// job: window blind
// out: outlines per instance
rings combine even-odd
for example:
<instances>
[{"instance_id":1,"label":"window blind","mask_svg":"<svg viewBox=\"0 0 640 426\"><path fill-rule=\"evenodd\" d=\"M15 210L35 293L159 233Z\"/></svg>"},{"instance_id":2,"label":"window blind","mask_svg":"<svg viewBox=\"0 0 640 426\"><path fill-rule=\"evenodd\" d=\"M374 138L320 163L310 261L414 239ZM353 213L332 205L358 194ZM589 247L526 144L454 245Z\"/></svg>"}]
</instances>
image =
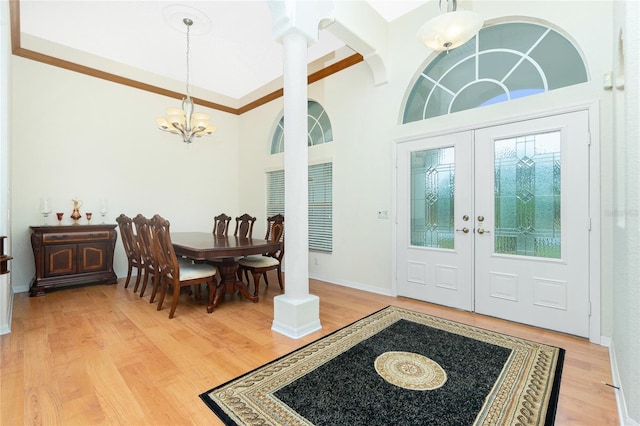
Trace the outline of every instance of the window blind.
<instances>
[{"instance_id":1,"label":"window blind","mask_svg":"<svg viewBox=\"0 0 640 426\"><path fill-rule=\"evenodd\" d=\"M315 165L309 166L308 177L309 186L308 191L309 227L309 249L315 251L328 252L332 252L332 163L324 163Z\"/></svg>"},{"instance_id":2,"label":"window blind","mask_svg":"<svg viewBox=\"0 0 640 426\"><path fill-rule=\"evenodd\" d=\"M308 218L309 240L309 251L332 252L332 242L333 238L332 223L332 163L324 163L310 166L308 170ZM279 213L284 215L284 170L280 170L267 173L267 215L272 216Z\"/></svg>"}]
</instances>

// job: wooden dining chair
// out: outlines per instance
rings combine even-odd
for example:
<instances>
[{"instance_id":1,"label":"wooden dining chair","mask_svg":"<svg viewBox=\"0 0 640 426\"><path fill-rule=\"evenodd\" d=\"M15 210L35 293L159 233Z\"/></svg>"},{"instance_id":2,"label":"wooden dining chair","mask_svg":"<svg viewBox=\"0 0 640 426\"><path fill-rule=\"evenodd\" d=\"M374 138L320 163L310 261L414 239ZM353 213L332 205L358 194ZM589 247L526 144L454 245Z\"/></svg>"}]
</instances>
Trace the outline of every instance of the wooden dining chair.
<instances>
[{"instance_id":1,"label":"wooden dining chair","mask_svg":"<svg viewBox=\"0 0 640 426\"><path fill-rule=\"evenodd\" d=\"M257 217L253 217L246 213L242 215L235 218L236 226L235 224L234 236L244 238L252 238L253 227Z\"/></svg>"},{"instance_id":2,"label":"wooden dining chair","mask_svg":"<svg viewBox=\"0 0 640 426\"><path fill-rule=\"evenodd\" d=\"M251 238L252 236L253 228L256 218L246 213L242 215L235 218L235 225L234 236L241 238ZM218 266L223 262L223 259L214 259L207 261L209 263ZM240 272L237 272L238 279L241 280ZM243 256L239 256L234 258L236 261Z\"/></svg>"},{"instance_id":3,"label":"wooden dining chair","mask_svg":"<svg viewBox=\"0 0 640 426\"><path fill-rule=\"evenodd\" d=\"M154 240L154 251L158 265L158 269L160 288L160 294L156 310L161 310L168 286L173 286L173 298L168 318L173 318L179 300L181 287L195 285L196 293L196 298L199 298L199 285L205 282L208 286L210 298L215 294L217 282L216 275L216 267L205 263L193 263L190 259L177 258L170 236L170 222L156 214L151 220Z\"/></svg>"},{"instance_id":4,"label":"wooden dining chair","mask_svg":"<svg viewBox=\"0 0 640 426\"><path fill-rule=\"evenodd\" d=\"M214 222L213 231L212 231L214 235L223 236L228 236L229 225L232 218L223 213L214 217Z\"/></svg>"},{"instance_id":5,"label":"wooden dining chair","mask_svg":"<svg viewBox=\"0 0 640 426\"><path fill-rule=\"evenodd\" d=\"M154 300L158 284L157 264L153 250L153 240L151 224L151 220L139 213L133 220L135 227L142 258L145 266L144 271L144 275L140 292L140 297L143 297L149 281L151 278L152 286L152 292L150 302L151 304Z\"/></svg>"},{"instance_id":6,"label":"wooden dining chair","mask_svg":"<svg viewBox=\"0 0 640 426\"><path fill-rule=\"evenodd\" d=\"M260 277L263 276L267 287L269 285L267 276L267 272L276 268L280 288L283 289L281 265L284 254L284 217L281 213L267 218L267 230L265 240L273 242L280 242L280 249L275 251L255 256L247 256L237 260L239 273L243 272L248 285L249 283L248 272L252 273L254 284L254 296L258 296Z\"/></svg>"},{"instance_id":7,"label":"wooden dining chair","mask_svg":"<svg viewBox=\"0 0 640 426\"><path fill-rule=\"evenodd\" d=\"M116 219L120 232L121 238L128 263L127 277L125 283L124 288L128 288L132 275L133 269L136 268L137 272L136 281L134 287L134 293L137 291L139 284L144 273L145 266L144 261L141 255L141 250L137 240L136 234L134 233L132 219L124 214L120 214Z\"/></svg>"}]
</instances>

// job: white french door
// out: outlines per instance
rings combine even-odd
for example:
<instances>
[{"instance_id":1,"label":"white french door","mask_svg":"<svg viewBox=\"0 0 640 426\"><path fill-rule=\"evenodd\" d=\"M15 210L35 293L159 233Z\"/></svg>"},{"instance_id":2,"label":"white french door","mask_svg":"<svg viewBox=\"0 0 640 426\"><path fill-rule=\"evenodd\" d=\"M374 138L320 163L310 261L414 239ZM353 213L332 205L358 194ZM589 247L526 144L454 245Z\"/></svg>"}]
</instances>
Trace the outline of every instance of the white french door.
<instances>
[{"instance_id":1,"label":"white french door","mask_svg":"<svg viewBox=\"0 0 640 426\"><path fill-rule=\"evenodd\" d=\"M397 233L397 274L399 295L582 336L589 335L589 156L588 111L580 111L565 114L407 142L398 144Z\"/></svg>"},{"instance_id":2,"label":"white french door","mask_svg":"<svg viewBox=\"0 0 640 426\"><path fill-rule=\"evenodd\" d=\"M471 215L473 208L473 193L472 154L473 132L464 132L404 143L398 146L398 200L397 207L398 229L398 291L400 295L466 310L473 310L473 258L474 246Z\"/></svg>"}]
</instances>

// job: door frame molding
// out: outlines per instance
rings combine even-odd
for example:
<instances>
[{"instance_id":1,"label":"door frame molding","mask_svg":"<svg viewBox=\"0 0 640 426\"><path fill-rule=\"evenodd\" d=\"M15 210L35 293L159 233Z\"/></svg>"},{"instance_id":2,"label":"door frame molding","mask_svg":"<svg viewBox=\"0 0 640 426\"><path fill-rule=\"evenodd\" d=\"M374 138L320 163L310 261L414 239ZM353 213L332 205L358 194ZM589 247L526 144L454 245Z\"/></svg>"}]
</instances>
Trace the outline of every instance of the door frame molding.
<instances>
[{"instance_id":1,"label":"door frame molding","mask_svg":"<svg viewBox=\"0 0 640 426\"><path fill-rule=\"evenodd\" d=\"M589 342L601 345L601 299L600 295L601 287L601 202L600 179L600 109L597 101L587 102L551 109L540 112L518 115L502 119L445 129L434 132L422 132L392 140L392 203L391 210L393 219L391 233L392 242L391 289L392 295L398 297L397 258L398 250L397 246L398 224L397 214L398 198L398 149L401 144L421 139L443 136L469 130L473 131L487 127L503 125L578 111L588 111L588 125L590 137L589 162L589 214L591 222L591 229L589 235L589 298L590 306L589 329Z\"/></svg>"}]
</instances>

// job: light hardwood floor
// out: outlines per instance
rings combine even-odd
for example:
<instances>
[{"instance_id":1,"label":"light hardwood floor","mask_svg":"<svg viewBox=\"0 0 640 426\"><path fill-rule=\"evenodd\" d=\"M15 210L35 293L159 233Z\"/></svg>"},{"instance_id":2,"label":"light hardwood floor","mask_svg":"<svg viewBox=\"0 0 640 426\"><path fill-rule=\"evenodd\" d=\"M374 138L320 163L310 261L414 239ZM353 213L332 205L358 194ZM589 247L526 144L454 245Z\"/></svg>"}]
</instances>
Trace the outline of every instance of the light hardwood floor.
<instances>
[{"instance_id":1,"label":"light hardwood floor","mask_svg":"<svg viewBox=\"0 0 640 426\"><path fill-rule=\"evenodd\" d=\"M270 277L270 289L261 291L259 303L254 304L235 296L228 296L212 314L206 314L204 303L186 295L182 296L174 319L168 320L168 301L159 313L148 301L148 294L142 299L121 284L89 286L52 292L42 297L30 298L27 293L16 294L14 298L12 332L0 337L0 424L4 426L40 424L45 425L90 425L105 424L144 425L219 424L218 419L199 398L199 394L278 357L388 305L394 305L564 348L566 353L556 425L618 425L614 390L601 382L611 383L608 350L583 339L408 299L383 296L311 280L310 292L320 297L320 315L322 330L297 340L291 339L270 330L273 317L273 296L280 294L275 275Z\"/></svg>"}]
</instances>

